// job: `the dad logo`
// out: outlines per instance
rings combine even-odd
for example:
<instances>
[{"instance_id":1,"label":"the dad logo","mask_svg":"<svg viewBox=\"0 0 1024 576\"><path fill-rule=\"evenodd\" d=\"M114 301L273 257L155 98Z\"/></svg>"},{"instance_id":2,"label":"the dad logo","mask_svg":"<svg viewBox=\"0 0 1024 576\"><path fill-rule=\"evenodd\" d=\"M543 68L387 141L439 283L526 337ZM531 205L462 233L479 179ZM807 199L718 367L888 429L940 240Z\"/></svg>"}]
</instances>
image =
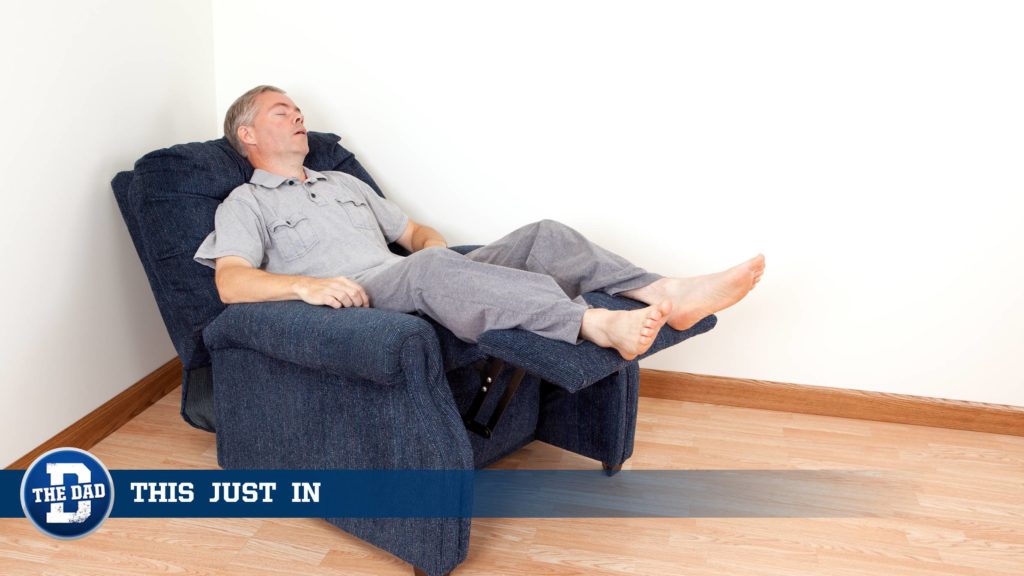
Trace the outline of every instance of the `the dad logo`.
<instances>
[{"instance_id":1,"label":"the dad logo","mask_svg":"<svg viewBox=\"0 0 1024 576\"><path fill-rule=\"evenodd\" d=\"M21 500L24 513L41 531L56 538L69 539L82 537L96 529L109 515L113 505L113 483L109 472L101 462L89 453L75 448L59 448L40 456L26 471L21 486Z\"/></svg>"}]
</instances>

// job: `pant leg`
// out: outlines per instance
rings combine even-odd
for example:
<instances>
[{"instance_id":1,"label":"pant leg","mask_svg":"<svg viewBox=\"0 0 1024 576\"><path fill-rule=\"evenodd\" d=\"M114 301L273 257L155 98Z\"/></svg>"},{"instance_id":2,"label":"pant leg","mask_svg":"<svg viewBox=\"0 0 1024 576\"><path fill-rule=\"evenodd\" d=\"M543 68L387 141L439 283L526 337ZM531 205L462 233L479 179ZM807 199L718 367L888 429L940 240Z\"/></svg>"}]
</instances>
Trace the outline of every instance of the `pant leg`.
<instances>
[{"instance_id":1,"label":"pant leg","mask_svg":"<svg viewBox=\"0 0 1024 576\"><path fill-rule=\"evenodd\" d=\"M587 305L570 300L551 276L475 261L453 251L439 248L431 248L414 253L400 261L356 275L352 278L365 289L373 307L404 312L421 312L441 323L462 340L474 342L486 330L520 328L550 338L575 344L580 342L578 336Z\"/></svg>"},{"instance_id":2,"label":"pant leg","mask_svg":"<svg viewBox=\"0 0 1024 576\"><path fill-rule=\"evenodd\" d=\"M579 232L554 220L543 220L525 226L494 242L470 252L466 256L471 260L548 275L553 278L570 298L576 298L585 292L602 291L612 295L651 284L662 277L634 265L625 259L591 242Z\"/></svg>"}]
</instances>

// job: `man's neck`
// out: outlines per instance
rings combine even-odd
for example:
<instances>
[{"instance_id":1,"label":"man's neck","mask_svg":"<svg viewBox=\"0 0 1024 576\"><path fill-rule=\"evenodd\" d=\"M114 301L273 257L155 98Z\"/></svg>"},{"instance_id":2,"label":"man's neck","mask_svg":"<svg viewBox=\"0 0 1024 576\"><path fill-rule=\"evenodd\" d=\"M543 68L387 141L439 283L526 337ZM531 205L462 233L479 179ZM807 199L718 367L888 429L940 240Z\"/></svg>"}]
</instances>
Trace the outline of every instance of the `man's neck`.
<instances>
[{"instance_id":1,"label":"man's neck","mask_svg":"<svg viewBox=\"0 0 1024 576\"><path fill-rule=\"evenodd\" d=\"M251 155L249 160L253 167L274 174L288 178L296 178L304 182L306 177L301 158L297 160L291 159L284 159L274 160Z\"/></svg>"}]
</instances>

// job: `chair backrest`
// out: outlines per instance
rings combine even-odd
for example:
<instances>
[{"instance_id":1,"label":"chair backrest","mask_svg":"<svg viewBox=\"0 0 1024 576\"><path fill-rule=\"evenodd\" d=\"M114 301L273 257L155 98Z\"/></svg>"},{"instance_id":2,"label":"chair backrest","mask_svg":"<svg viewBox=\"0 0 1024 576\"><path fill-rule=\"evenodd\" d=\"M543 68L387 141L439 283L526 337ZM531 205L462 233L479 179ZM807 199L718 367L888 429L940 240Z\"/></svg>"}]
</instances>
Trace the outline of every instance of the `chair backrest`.
<instances>
[{"instance_id":1,"label":"chair backrest","mask_svg":"<svg viewBox=\"0 0 1024 576\"><path fill-rule=\"evenodd\" d=\"M211 359L202 339L202 331L225 307L216 293L213 270L193 261L193 254L214 226L215 211L224 198L237 186L248 181L254 171L248 161L236 152L224 138L210 141L181 144L146 154L135 163L134 170L118 173L111 182L118 204L145 270L167 329L186 371L208 365ZM330 133L308 132L310 151L305 160L305 166L317 171L343 171L363 180L382 196L380 189L351 153L340 145L338 136Z\"/></svg>"}]
</instances>

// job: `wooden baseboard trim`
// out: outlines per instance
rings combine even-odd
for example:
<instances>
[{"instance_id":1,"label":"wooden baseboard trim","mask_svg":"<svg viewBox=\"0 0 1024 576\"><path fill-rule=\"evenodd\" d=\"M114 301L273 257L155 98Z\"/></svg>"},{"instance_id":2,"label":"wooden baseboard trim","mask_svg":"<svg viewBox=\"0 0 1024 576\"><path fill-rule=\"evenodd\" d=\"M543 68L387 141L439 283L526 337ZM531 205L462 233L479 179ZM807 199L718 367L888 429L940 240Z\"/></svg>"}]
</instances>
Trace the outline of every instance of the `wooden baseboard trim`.
<instances>
[{"instance_id":1,"label":"wooden baseboard trim","mask_svg":"<svg viewBox=\"0 0 1024 576\"><path fill-rule=\"evenodd\" d=\"M178 358L174 358L153 372L25 455L6 468L10 470L24 470L39 456L50 450L60 447L74 447L87 450L114 432L126 423L172 391L181 384L182 374L182 364Z\"/></svg>"},{"instance_id":2,"label":"wooden baseboard trim","mask_svg":"<svg viewBox=\"0 0 1024 576\"><path fill-rule=\"evenodd\" d=\"M641 369L640 395L646 397L818 415L927 426L1020 436L1024 436L1024 408L1012 406L863 391L645 369ZM108 436L180 385L183 368L178 358L174 358L98 408L8 466L8 470L23 470L41 454L58 447L75 447L87 450Z\"/></svg>"},{"instance_id":3,"label":"wooden baseboard trim","mask_svg":"<svg viewBox=\"0 0 1024 576\"><path fill-rule=\"evenodd\" d=\"M1020 436L1024 436L1024 408L1020 407L895 394L702 375L647 369L641 369L640 396L760 409L927 426Z\"/></svg>"}]
</instances>

